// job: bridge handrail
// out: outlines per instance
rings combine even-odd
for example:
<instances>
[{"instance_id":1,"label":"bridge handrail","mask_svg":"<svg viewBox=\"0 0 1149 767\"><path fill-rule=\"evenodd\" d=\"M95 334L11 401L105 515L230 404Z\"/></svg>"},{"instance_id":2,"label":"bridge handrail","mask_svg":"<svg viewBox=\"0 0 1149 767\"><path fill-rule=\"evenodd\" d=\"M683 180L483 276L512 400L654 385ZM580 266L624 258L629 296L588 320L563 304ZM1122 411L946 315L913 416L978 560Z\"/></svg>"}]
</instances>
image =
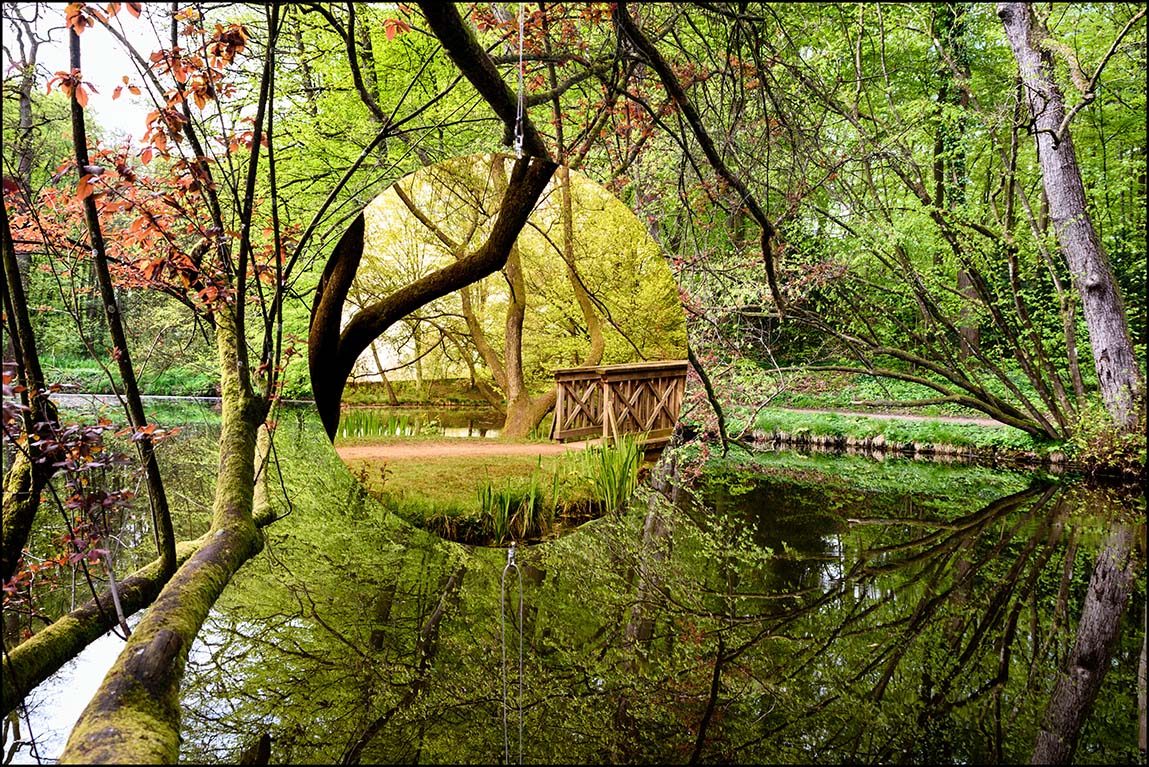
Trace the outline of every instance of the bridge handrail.
<instances>
[{"instance_id":1,"label":"bridge handrail","mask_svg":"<svg viewBox=\"0 0 1149 767\"><path fill-rule=\"evenodd\" d=\"M686 373L690 363L686 360L662 360L610 365L585 366L556 369L554 373L558 391L551 437L556 440L567 440L599 435L605 440L627 433L644 433L648 435L648 444L666 442L673 430L684 391Z\"/></svg>"}]
</instances>

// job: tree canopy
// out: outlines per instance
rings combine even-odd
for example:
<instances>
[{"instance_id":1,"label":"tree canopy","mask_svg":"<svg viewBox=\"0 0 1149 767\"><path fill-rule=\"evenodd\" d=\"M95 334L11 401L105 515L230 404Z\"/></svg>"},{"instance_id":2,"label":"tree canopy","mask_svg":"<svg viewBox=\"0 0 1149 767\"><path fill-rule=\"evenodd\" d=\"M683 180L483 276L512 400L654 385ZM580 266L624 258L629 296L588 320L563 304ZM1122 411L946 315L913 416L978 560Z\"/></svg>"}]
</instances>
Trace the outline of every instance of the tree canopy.
<instances>
[{"instance_id":1,"label":"tree canopy","mask_svg":"<svg viewBox=\"0 0 1149 767\"><path fill-rule=\"evenodd\" d=\"M550 404L538 387L549 364L683 354L704 383L690 395L715 415L694 439L727 443L722 408L770 400L795 374L847 371L899 386L884 402L909 408L945 402L1103 462L1144 461L1146 333L1146 29L1144 4L817 4L725 3L421 4L4 4L4 429L3 574L7 611L45 574L87 567L90 602L54 611L30 638L4 637L3 698L8 707L99 635L149 606L73 733L64 760L169 763L179 755L179 689L190 646L232 575L260 550L276 514L262 491L282 397L313 395L328 436L334 436L342 392L361 355L404 323L414 337L436 322L435 341L501 397L510 433L526 433ZM211 511L208 526L189 532L175 524L157 451L171 434L148 420L140 398L169 370L201 377L222 400L216 485L199 502ZM62 421L51 397L62 370L79 359L95 367L122 404L124 427ZM96 90L146 105L135 140L98 129L88 101ZM135 572L118 571L104 542L112 516L128 514L148 530ZM371 201L402 190L411 216L401 236L380 233ZM124 71L106 83L89 79L96 32L125 54ZM32 532L54 505L66 528L51 556L30 559ZM112 488L94 479L113 465L135 467L137 481ZM67 67L48 72L40 56L47 46L67 46ZM627 224L599 186L639 217ZM687 311L681 331L675 296Z\"/></svg>"}]
</instances>

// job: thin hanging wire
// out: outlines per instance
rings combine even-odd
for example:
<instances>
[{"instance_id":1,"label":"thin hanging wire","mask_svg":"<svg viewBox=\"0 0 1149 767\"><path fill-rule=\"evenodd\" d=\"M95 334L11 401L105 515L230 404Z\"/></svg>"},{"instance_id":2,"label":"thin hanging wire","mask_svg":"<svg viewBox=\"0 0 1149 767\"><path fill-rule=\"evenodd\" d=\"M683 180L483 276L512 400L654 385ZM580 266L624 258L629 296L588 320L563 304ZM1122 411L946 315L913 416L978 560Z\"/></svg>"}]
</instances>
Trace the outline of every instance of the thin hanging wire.
<instances>
[{"instance_id":1,"label":"thin hanging wire","mask_svg":"<svg viewBox=\"0 0 1149 767\"><path fill-rule=\"evenodd\" d=\"M500 637L502 649L502 681L504 748L504 764L510 764L509 755L509 741L507 715L507 694L505 618L506 577L509 570L513 568L518 578L518 594L519 598L518 611L519 645L518 690L518 743L519 747L518 764L522 766L523 732L523 598L521 572L514 558L515 544L512 542L507 554L507 563L502 574L500 600Z\"/></svg>"},{"instance_id":2,"label":"thin hanging wire","mask_svg":"<svg viewBox=\"0 0 1149 767\"><path fill-rule=\"evenodd\" d=\"M524 73L523 60L524 26L524 3L519 3L519 29L518 52L519 56L518 67L518 93L516 119L514 131L514 145L516 157L522 159L522 154L524 131L523 127L524 117Z\"/></svg>"}]
</instances>

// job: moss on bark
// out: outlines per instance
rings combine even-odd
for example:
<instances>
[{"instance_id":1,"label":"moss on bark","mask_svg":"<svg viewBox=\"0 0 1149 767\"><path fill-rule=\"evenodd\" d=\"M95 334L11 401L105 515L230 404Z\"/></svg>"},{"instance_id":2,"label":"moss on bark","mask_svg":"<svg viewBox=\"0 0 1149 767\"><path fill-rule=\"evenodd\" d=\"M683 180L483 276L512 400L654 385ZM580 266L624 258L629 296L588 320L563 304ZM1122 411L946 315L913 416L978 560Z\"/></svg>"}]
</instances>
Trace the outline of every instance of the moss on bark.
<instances>
[{"instance_id":1,"label":"moss on bark","mask_svg":"<svg viewBox=\"0 0 1149 767\"><path fill-rule=\"evenodd\" d=\"M103 594L57 620L5 654L2 675L2 715L10 713L29 692L77 655L89 644L117 625L110 591ZM151 604L165 582L160 560L156 560L120 582L118 586L118 594L124 614L128 616ZM184 563L207 539L206 535L196 540L181 542L177 547L177 566Z\"/></svg>"},{"instance_id":2,"label":"moss on bark","mask_svg":"<svg viewBox=\"0 0 1149 767\"><path fill-rule=\"evenodd\" d=\"M16 572L16 566L20 559L24 543L27 539L38 506L40 489L37 485L34 467L23 451L17 450L8 473L4 480L4 493L2 507L2 552L0 556L0 580L6 581Z\"/></svg>"},{"instance_id":3,"label":"moss on bark","mask_svg":"<svg viewBox=\"0 0 1149 767\"><path fill-rule=\"evenodd\" d=\"M2 691L0 714L5 716L15 709L27 694L82 651L86 646L110 630L117 623L111 593L105 592L84 604L5 653L2 665ZM130 616L151 604L167 580L164 574L161 561L157 559L124 579L118 585L118 594L124 614ZM257 527L262 528L276 519L276 512L270 501L266 486L266 463L269 453L270 439L266 428L261 428L258 449L263 470L256 491L254 520ZM176 549L176 567L182 566L209 538L210 533L196 539L180 542Z\"/></svg>"},{"instance_id":4,"label":"moss on bark","mask_svg":"<svg viewBox=\"0 0 1149 767\"><path fill-rule=\"evenodd\" d=\"M208 613L234 573L262 548L263 540L253 518L257 432L267 414L267 401L250 393L233 313L227 310L217 313L216 332L220 365L223 414L219 446L219 470L211 527L203 544L175 573L140 623L74 728L61 759L62 763L112 763L158 764L178 762L180 721L179 690L189 650Z\"/></svg>"}]
</instances>

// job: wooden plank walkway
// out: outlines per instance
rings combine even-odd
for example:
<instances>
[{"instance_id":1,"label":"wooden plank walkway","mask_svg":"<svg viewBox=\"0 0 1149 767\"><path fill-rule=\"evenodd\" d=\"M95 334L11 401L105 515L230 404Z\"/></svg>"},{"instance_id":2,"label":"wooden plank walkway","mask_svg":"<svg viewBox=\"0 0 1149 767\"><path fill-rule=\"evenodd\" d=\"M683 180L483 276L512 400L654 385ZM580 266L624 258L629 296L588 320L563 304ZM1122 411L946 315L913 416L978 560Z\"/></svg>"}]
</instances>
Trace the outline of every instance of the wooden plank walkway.
<instances>
[{"instance_id":1,"label":"wooden plank walkway","mask_svg":"<svg viewBox=\"0 0 1149 767\"><path fill-rule=\"evenodd\" d=\"M625 434L646 435L647 449L664 445L673 431L683 399L688 361L684 360L662 361L559 369L554 372L558 392L551 438L560 441L599 436L605 441Z\"/></svg>"}]
</instances>

